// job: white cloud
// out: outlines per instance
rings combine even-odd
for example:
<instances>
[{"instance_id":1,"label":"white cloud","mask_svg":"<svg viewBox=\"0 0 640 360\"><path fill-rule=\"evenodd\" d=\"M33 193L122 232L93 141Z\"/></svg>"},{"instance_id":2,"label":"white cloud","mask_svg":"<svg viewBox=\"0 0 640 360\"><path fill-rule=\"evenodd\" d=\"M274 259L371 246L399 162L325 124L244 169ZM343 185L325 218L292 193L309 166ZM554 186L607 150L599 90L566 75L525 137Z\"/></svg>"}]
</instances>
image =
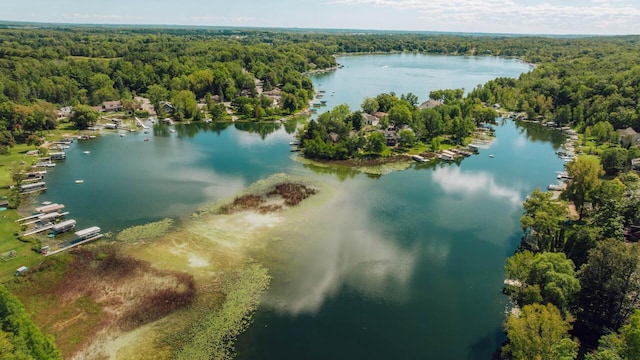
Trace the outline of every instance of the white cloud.
<instances>
[{"instance_id":1,"label":"white cloud","mask_svg":"<svg viewBox=\"0 0 640 360\"><path fill-rule=\"evenodd\" d=\"M626 1L604 0L593 0L589 3L583 3L579 5L564 5L558 2L550 3L530 3L526 4L508 0L452 0L444 2L436 2L429 0L413 0L409 1L391 0L335 0L330 4L382 7L405 11L417 11L425 23L436 28L448 27L441 30L460 31L473 31L470 26L479 27L474 31L484 31L489 28L513 30L515 25L524 32L554 33L560 30L565 33L578 32L587 32L598 33L604 31L617 29L621 31L627 28L627 32L636 32L640 24L640 8Z\"/></svg>"},{"instance_id":2,"label":"white cloud","mask_svg":"<svg viewBox=\"0 0 640 360\"><path fill-rule=\"evenodd\" d=\"M333 200L320 207L305 210L305 218L310 220L289 227L287 231L294 231L286 237L305 240L299 244L289 269L287 281L279 286L272 286L266 297L266 303L283 312L291 314L315 313L320 309L327 299L333 296L346 286L364 296L399 303L405 301L409 294L409 283L412 277L416 261L415 257L419 249L408 249L400 247L396 241L383 232L378 223L364 210L370 207L362 203L368 201L357 194L359 192L346 186L333 195ZM424 249L425 253L441 262L445 261L449 253L448 244L440 244ZM362 185L354 182L352 186Z\"/></svg>"},{"instance_id":3,"label":"white cloud","mask_svg":"<svg viewBox=\"0 0 640 360\"><path fill-rule=\"evenodd\" d=\"M463 172L457 167L450 166L435 170L432 177L435 183L439 184L446 193L462 193L468 195L478 194L483 195L488 195L497 199L504 199L514 206L517 206L522 203L520 192L515 189L497 184L494 174L480 171L476 172L470 171Z\"/></svg>"}]
</instances>

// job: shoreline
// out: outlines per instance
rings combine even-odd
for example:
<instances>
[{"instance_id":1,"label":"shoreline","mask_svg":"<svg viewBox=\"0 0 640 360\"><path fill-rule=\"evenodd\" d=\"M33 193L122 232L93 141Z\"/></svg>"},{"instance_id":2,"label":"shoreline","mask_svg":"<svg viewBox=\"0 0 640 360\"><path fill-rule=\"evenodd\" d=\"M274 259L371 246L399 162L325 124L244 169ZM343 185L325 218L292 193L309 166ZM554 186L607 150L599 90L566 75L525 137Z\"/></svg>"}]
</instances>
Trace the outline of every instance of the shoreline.
<instances>
[{"instance_id":1,"label":"shoreline","mask_svg":"<svg viewBox=\"0 0 640 360\"><path fill-rule=\"evenodd\" d=\"M70 358L82 358L86 355L99 353L120 358L119 354L140 354L140 342L144 343L145 349L154 353L166 352L168 360L169 354L178 352L178 346L167 354L165 340L176 336L176 328L179 334L190 332L192 322L205 318L219 323L218 316L232 316L235 320L231 323L224 322L230 337L225 336L217 340L222 349L230 349L233 353L233 334L239 334L250 321L250 317L257 307L262 294L267 290L270 277L268 261L255 262L252 258L255 254L267 251L264 247L273 240L270 234L284 229L303 213L309 197L315 198L318 191L324 194L326 187L310 179L279 173L255 182L231 197L205 206L174 224L169 222L170 229L160 234L154 233L155 229L146 230L153 236L144 237L145 231L128 231L142 238L122 241L113 235L108 242L85 245L85 249L96 249L106 246L114 246L125 255L148 264L158 271L163 272L188 274L194 278L196 286L196 300L192 306L174 311L150 323L125 331L110 326L100 331L92 338L83 340L84 345L77 349ZM239 312L235 310L227 315L218 315L227 310L224 293L234 297L230 292L248 288L253 288L245 309ZM230 287L222 286L230 279L234 279L234 273L244 274L244 280ZM224 211L225 207L235 203L242 198L241 205L232 211ZM262 203L251 202L257 195L264 199ZM53 334L59 336L66 334L62 326L57 328L63 332ZM118 235L134 228L119 230ZM226 358L218 351L216 358ZM116 296L120 290L112 290ZM127 286L126 282L118 286ZM265 260L271 256L264 255ZM169 334L167 328L173 329Z\"/></svg>"}]
</instances>

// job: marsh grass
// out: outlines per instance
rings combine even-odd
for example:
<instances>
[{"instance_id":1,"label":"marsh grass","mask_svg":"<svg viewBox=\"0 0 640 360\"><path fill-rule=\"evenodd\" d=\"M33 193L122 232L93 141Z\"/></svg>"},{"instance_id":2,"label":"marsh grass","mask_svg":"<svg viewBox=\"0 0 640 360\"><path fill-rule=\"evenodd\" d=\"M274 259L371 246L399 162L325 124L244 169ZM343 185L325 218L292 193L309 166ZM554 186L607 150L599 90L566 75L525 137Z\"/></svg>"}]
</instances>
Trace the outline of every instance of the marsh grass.
<instances>
[{"instance_id":1,"label":"marsh grass","mask_svg":"<svg viewBox=\"0 0 640 360\"><path fill-rule=\"evenodd\" d=\"M150 240L162 236L170 230L173 224L173 220L166 217L165 219L143 225L130 227L119 232L116 236L116 240L124 242L135 242L145 240Z\"/></svg>"}]
</instances>

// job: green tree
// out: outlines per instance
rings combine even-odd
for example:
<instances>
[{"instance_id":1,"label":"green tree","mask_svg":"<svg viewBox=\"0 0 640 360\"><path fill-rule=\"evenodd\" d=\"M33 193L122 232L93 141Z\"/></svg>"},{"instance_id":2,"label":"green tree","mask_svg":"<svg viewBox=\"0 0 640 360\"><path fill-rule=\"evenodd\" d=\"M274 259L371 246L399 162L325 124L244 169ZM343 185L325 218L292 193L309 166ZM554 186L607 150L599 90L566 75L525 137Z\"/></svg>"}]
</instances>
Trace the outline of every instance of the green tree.
<instances>
[{"instance_id":1,"label":"green tree","mask_svg":"<svg viewBox=\"0 0 640 360\"><path fill-rule=\"evenodd\" d=\"M552 194L547 192L543 192L538 189L534 189L523 205L525 212L520 220L522 228L525 233L522 244L534 251L546 251L561 250L563 245L559 243L559 235L560 225L566 216L566 210L564 206L552 198Z\"/></svg>"},{"instance_id":2,"label":"green tree","mask_svg":"<svg viewBox=\"0 0 640 360\"><path fill-rule=\"evenodd\" d=\"M601 165L596 161L591 160L585 157L578 157L567 163L566 168L571 179L566 189L562 195L567 199L574 202L580 218L582 218L586 204L591 200L591 194L600 184L599 178L604 172Z\"/></svg>"},{"instance_id":3,"label":"green tree","mask_svg":"<svg viewBox=\"0 0 640 360\"><path fill-rule=\"evenodd\" d=\"M53 340L43 335L29 317L23 306L4 286L0 286L0 353L2 359L18 359L22 360L37 359L52 359L50 360L62 359L60 352L56 349Z\"/></svg>"},{"instance_id":4,"label":"green tree","mask_svg":"<svg viewBox=\"0 0 640 360\"><path fill-rule=\"evenodd\" d=\"M383 134L378 132L373 132L367 137L366 150L372 153L377 154L381 154L386 147L386 143L385 138Z\"/></svg>"},{"instance_id":5,"label":"green tree","mask_svg":"<svg viewBox=\"0 0 640 360\"><path fill-rule=\"evenodd\" d=\"M603 152L600 156L603 169L607 175L613 175L624 170L626 166L627 162L627 155L628 151L625 149L617 147L610 147L603 151Z\"/></svg>"},{"instance_id":6,"label":"green tree","mask_svg":"<svg viewBox=\"0 0 640 360\"><path fill-rule=\"evenodd\" d=\"M480 104L476 104L471 111L471 115L475 120L476 125L483 123L493 123L498 116L497 111L491 107L485 106Z\"/></svg>"},{"instance_id":7,"label":"green tree","mask_svg":"<svg viewBox=\"0 0 640 360\"><path fill-rule=\"evenodd\" d=\"M70 120L79 129L86 129L87 127L95 125L99 116L98 111L87 105L77 105L73 107L73 111Z\"/></svg>"},{"instance_id":8,"label":"green tree","mask_svg":"<svg viewBox=\"0 0 640 360\"><path fill-rule=\"evenodd\" d=\"M388 115L389 117L389 121L395 124L396 128L400 128L405 125L412 126L412 114L410 109L403 103L398 103L392 107L389 111Z\"/></svg>"},{"instance_id":9,"label":"green tree","mask_svg":"<svg viewBox=\"0 0 640 360\"><path fill-rule=\"evenodd\" d=\"M376 98L366 97L363 101L361 105L362 110L366 113L371 114L372 114L378 111L379 107L378 100L377 102Z\"/></svg>"},{"instance_id":10,"label":"green tree","mask_svg":"<svg viewBox=\"0 0 640 360\"><path fill-rule=\"evenodd\" d=\"M169 93L166 88L160 85L155 84L148 86L147 95L151 103L156 111L160 108L160 101L169 101Z\"/></svg>"},{"instance_id":11,"label":"green tree","mask_svg":"<svg viewBox=\"0 0 640 360\"><path fill-rule=\"evenodd\" d=\"M398 141L401 147L411 147L415 144L417 140L416 136L413 131L409 129L404 129L406 130L400 130L398 133Z\"/></svg>"},{"instance_id":12,"label":"green tree","mask_svg":"<svg viewBox=\"0 0 640 360\"><path fill-rule=\"evenodd\" d=\"M379 106L379 111L384 112L388 112L396 101L398 100L394 93L382 93L382 94L377 95L376 100Z\"/></svg>"},{"instance_id":13,"label":"green tree","mask_svg":"<svg viewBox=\"0 0 640 360\"><path fill-rule=\"evenodd\" d=\"M522 360L555 360L562 359L571 360L576 358L578 353L578 342L569 337L570 324L562 318L559 310L551 304L543 305L539 304L525 305L519 315L514 314L510 315L506 323L506 330L508 342L502 349L502 354L505 359Z\"/></svg>"},{"instance_id":14,"label":"green tree","mask_svg":"<svg viewBox=\"0 0 640 360\"><path fill-rule=\"evenodd\" d=\"M507 293L520 305L527 305L533 302L541 302L552 303L564 312L570 310L580 289L580 284L576 276L574 264L571 260L566 258L565 254L548 252L535 254L525 250L517 253L508 259L505 268L507 279L519 281L517 284L507 286Z\"/></svg>"},{"instance_id":15,"label":"green tree","mask_svg":"<svg viewBox=\"0 0 640 360\"><path fill-rule=\"evenodd\" d=\"M624 356L628 359L640 359L640 310L636 309L633 314L630 318L628 323L622 326L620 333L623 343L623 352Z\"/></svg>"},{"instance_id":16,"label":"green tree","mask_svg":"<svg viewBox=\"0 0 640 360\"><path fill-rule=\"evenodd\" d=\"M640 281L638 270L640 263L640 250L637 244L628 244L612 239L607 239L599 242L589 253L587 261L581 268L578 274L582 288L578 298L578 304L581 309L578 319L587 332L596 339L601 335L609 331L614 331L624 324L632 313L640 304Z\"/></svg>"},{"instance_id":17,"label":"green tree","mask_svg":"<svg viewBox=\"0 0 640 360\"><path fill-rule=\"evenodd\" d=\"M422 109L419 113L419 121L423 122L427 137L430 138L434 138L440 135L444 132L444 124L441 113L436 110L432 109Z\"/></svg>"},{"instance_id":18,"label":"green tree","mask_svg":"<svg viewBox=\"0 0 640 360\"><path fill-rule=\"evenodd\" d=\"M194 117L198 111L197 103L195 95L192 91L188 90L181 90L175 94L172 98L172 103L175 109L174 114L177 120L190 119Z\"/></svg>"},{"instance_id":19,"label":"green tree","mask_svg":"<svg viewBox=\"0 0 640 360\"><path fill-rule=\"evenodd\" d=\"M596 139L599 143L612 142L616 142L617 135L616 134L613 127L610 122L604 121L600 121L591 127L590 131L590 135Z\"/></svg>"},{"instance_id":20,"label":"green tree","mask_svg":"<svg viewBox=\"0 0 640 360\"><path fill-rule=\"evenodd\" d=\"M34 134L30 134L25 141L27 145L32 145L36 148L40 146L43 142L41 137Z\"/></svg>"},{"instance_id":21,"label":"green tree","mask_svg":"<svg viewBox=\"0 0 640 360\"><path fill-rule=\"evenodd\" d=\"M598 342L599 344L598 349L592 352L585 355L585 360L625 360L622 356L622 347L623 345L621 339L614 333L604 335L600 338Z\"/></svg>"},{"instance_id":22,"label":"green tree","mask_svg":"<svg viewBox=\"0 0 640 360\"><path fill-rule=\"evenodd\" d=\"M618 178L608 181L601 181L601 185L593 192L593 198L592 203L594 207L594 212L592 224L601 230L601 236L605 238L615 238L619 240L624 240L625 216L624 218L625 194L626 187Z\"/></svg>"}]
</instances>

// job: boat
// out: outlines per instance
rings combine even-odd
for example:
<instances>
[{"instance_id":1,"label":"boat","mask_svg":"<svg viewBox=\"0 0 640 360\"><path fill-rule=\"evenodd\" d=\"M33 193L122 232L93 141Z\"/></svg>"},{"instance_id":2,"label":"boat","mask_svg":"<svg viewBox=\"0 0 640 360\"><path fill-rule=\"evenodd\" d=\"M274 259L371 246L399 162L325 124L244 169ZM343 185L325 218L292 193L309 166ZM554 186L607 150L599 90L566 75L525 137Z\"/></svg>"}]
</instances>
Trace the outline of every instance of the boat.
<instances>
[{"instance_id":1,"label":"boat","mask_svg":"<svg viewBox=\"0 0 640 360\"><path fill-rule=\"evenodd\" d=\"M90 154L90 151L83 151L83 154Z\"/></svg>"},{"instance_id":2,"label":"boat","mask_svg":"<svg viewBox=\"0 0 640 360\"><path fill-rule=\"evenodd\" d=\"M299 145L299 142L295 140L292 141L291 142L290 140L289 145L294 146Z\"/></svg>"},{"instance_id":3,"label":"boat","mask_svg":"<svg viewBox=\"0 0 640 360\"><path fill-rule=\"evenodd\" d=\"M492 153L491 155L490 153L489 158L494 158L495 157Z\"/></svg>"},{"instance_id":4,"label":"boat","mask_svg":"<svg viewBox=\"0 0 640 360\"><path fill-rule=\"evenodd\" d=\"M80 184L84 183L84 180L80 179L76 180L75 181L76 184Z\"/></svg>"},{"instance_id":5,"label":"boat","mask_svg":"<svg viewBox=\"0 0 640 360\"><path fill-rule=\"evenodd\" d=\"M320 101L321 105L326 105L327 101L328 100L322 100Z\"/></svg>"},{"instance_id":6,"label":"boat","mask_svg":"<svg viewBox=\"0 0 640 360\"><path fill-rule=\"evenodd\" d=\"M551 191L560 191L564 190L564 186L560 184L551 184L547 186L547 189Z\"/></svg>"},{"instance_id":7,"label":"boat","mask_svg":"<svg viewBox=\"0 0 640 360\"><path fill-rule=\"evenodd\" d=\"M149 141L149 138L145 138L144 141L147 142Z\"/></svg>"},{"instance_id":8,"label":"boat","mask_svg":"<svg viewBox=\"0 0 640 360\"><path fill-rule=\"evenodd\" d=\"M122 133L121 132L120 137L125 137L125 135L126 134Z\"/></svg>"},{"instance_id":9,"label":"boat","mask_svg":"<svg viewBox=\"0 0 640 360\"><path fill-rule=\"evenodd\" d=\"M419 155L412 155L412 159L418 162L427 162L430 160Z\"/></svg>"}]
</instances>

